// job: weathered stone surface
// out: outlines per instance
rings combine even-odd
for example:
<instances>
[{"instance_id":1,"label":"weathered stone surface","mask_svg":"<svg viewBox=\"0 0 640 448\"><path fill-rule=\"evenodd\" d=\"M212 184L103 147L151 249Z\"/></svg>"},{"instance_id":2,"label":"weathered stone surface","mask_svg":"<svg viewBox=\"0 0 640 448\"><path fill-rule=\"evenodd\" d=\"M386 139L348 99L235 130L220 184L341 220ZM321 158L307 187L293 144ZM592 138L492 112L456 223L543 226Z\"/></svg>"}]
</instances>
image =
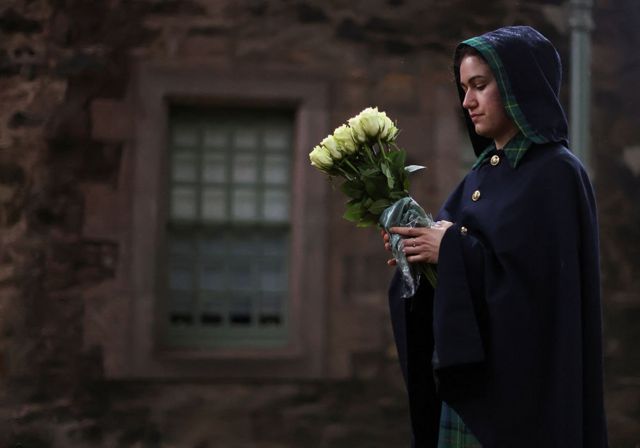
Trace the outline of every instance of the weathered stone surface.
<instances>
[{"instance_id":1,"label":"weathered stone surface","mask_svg":"<svg viewBox=\"0 0 640 448\"><path fill-rule=\"evenodd\" d=\"M29 34L42 32L43 29L41 23L35 20L30 19L18 13L12 8L7 8L0 16L0 31L1 31L7 34L16 33L22 33Z\"/></svg>"},{"instance_id":2,"label":"weathered stone surface","mask_svg":"<svg viewBox=\"0 0 640 448\"><path fill-rule=\"evenodd\" d=\"M14 129L22 127L33 127L41 125L44 121L43 118L27 113L23 111L18 111L13 114L8 123L9 129Z\"/></svg>"},{"instance_id":3,"label":"weathered stone surface","mask_svg":"<svg viewBox=\"0 0 640 448\"><path fill-rule=\"evenodd\" d=\"M326 22L329 18L323 7L320 5L314 5L304 2L300 2L297 7L298 18L300 22L305 23L311 23Z\"/></svg>"}]
</instances>

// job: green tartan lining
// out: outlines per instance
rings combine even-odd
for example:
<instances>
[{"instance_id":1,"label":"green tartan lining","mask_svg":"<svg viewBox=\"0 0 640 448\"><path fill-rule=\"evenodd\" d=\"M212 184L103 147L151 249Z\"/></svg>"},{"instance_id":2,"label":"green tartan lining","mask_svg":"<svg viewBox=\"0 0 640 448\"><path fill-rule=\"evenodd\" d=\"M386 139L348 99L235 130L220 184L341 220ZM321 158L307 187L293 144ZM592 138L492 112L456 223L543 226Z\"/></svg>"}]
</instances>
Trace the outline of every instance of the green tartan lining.
<instances>
[{"instance_id":1,"label":"green tartan lining","mask_svg":"<svg viewBox=\"0 0 640 448\"><path fill-rule=\"evenodd\" d=\"M466 426L458 414L444 402L442 402L441 418L440 421L438 443L437 448L482 448L480 443Z\"/></svg>"},{"instance_id":2,"label":"green tartan lining","mask_svg":"<svg viewBox=\"0 0 640 448\"><path fill-rule=\"evenodd\" d=\"M510 164L514 168L516 168L526 152L532 144L533 142L523 135L522 132L518 132L505 146L503 149L504 153ZM488 158L489 153L496 149L495 143L491 143L479 156L471 169L474 169L486 162Z\"/></svg>"},{"instance_id":3,"label":"green tartan lining","mask_svg":"<svg viewBox=\"0 0 640 448\"><path fill-rule=\"evenodd\" d=\"M470 46L477 50L482 55L489 65L496 79L501 94L505 109L523 134L533 142L538 143L546 143L547 139L534 130L527 121L512 91L509 80L501 60L495 50L490 43L480 36L468 39L462 42L462 44Z\"/></svg>"}]
</instances>

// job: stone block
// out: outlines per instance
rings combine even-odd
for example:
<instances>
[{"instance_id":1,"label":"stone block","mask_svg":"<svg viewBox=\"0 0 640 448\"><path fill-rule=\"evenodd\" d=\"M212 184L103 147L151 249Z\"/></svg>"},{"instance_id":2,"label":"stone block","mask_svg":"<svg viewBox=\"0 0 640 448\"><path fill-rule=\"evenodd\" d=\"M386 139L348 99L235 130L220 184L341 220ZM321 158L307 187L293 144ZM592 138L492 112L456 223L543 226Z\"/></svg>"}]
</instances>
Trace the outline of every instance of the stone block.
<instances>
[{"instance_id":1,"label":"stone block","mask_svg":"<svg viewBox=\"0 0 640 448\"><path fill-rule=\"evenodd\" d=\"M133 131L133 119L132 112L127 104L123 102L109 99L96 99L91 102L91 137L96 140L111 142L119 142L128 140L132 137Z\"/></svg>"},{"instance_id":2,"label":"stone block","mask_svg":"<svg viewBox=\"0 0 640 448\"><path fill-rule=\"evenodd\" d=\"M118 191L108 186L99 184L86 184L82 187L85 199L85 209L83 235L88 238L103 239L117 239L121 231L126 224L128 213L124 213L123 209L119 196Z\"/></svg>"},{"instance_id":3,"label":"stone block","mask_svg":"<svg viewBox=\"0 0 640 448\"><path fill-rule=\"evenodd\" d=\"M7 8L0 16L0 30L7 34L18 33L30 34L42 32L43 28L41 23L35 20L33 20L20 14L12 8Z\"/></svg>"}]
</instances>

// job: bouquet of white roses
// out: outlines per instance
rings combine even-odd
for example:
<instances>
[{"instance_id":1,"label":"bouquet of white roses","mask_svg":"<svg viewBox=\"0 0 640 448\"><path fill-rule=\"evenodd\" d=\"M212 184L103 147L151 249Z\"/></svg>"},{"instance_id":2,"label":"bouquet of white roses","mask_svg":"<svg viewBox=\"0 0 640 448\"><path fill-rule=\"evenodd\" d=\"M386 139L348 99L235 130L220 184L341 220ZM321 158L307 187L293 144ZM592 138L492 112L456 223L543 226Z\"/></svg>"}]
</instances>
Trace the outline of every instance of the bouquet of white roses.
<instances>
[{"instance_id":1,"label":"bouquet of white roses","mask_svg":"<svg viewBox=\"0 0 640 448\"><path fill-rule=\"evenodd\" d=\"M331 177L342 177L344 181L341 186L341 191L349 197L344 218L355 223L361 228L377 224L388 232L390 227L398 226L407 227L429 227L433 225L433 219L409 195L409 183L408 174L424 168L417 165L405 166L406 153L394 143L399 131L387 114L375 108L367 108L336 129L308 154L312 165ZM421 265L416 269L409 264L403 251L403 241L401 235L389 234L393 255L403 276L403 297L409 297L415 294L422 274L426 276L434 287L437 279L432 265Z\"/></svg>"}]
</instances>

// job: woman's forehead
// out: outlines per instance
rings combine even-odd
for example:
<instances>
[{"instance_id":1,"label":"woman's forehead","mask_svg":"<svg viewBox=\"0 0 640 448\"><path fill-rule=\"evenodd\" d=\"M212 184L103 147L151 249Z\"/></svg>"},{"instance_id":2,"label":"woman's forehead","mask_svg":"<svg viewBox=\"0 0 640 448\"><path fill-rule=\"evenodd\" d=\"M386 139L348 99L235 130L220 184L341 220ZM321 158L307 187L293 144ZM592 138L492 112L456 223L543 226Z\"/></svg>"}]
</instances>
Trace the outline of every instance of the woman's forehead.
<instances>
[{"instance_id":1,"label":"woman's forehead","mask_svg":"<svg viewBox=\"0 0 640 448\"><path fill-rule=\"evenodd\" d=\"M475 77L493 78L493 76L490 68L486 62L481 57L474 55L466 55L462 60L460 64L460 79L463 84Z\"/></svg>"}]
</instances>

